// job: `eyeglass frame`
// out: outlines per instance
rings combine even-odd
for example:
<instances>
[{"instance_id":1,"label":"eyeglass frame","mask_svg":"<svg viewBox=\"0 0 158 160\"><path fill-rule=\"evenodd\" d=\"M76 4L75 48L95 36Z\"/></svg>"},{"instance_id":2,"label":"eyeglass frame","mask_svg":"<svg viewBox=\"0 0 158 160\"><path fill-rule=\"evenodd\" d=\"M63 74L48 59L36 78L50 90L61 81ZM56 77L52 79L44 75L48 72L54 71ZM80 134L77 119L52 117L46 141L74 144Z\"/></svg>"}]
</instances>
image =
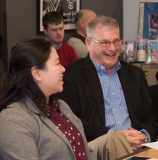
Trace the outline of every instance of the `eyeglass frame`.
<instances>
[{"instance_id":1,"label":"eyeglass frame","mask_svg":"<svg viewBox=\"0 0 158 160\"><path fill-rule=\"evenodd\" d=\"M111 42L109 41L99 41L94 38L88 38L92 40L93 40L98 43L103 47L109 47L111 44L112 42L114 45L115 46L120 46L122 44L122 40L120 39L116 41ZM105 42L106 42L110 45L105 46L102 44ZM118 42L119 40L120 44L116 45L115 42Z\"/></svg>"}]
</instances>

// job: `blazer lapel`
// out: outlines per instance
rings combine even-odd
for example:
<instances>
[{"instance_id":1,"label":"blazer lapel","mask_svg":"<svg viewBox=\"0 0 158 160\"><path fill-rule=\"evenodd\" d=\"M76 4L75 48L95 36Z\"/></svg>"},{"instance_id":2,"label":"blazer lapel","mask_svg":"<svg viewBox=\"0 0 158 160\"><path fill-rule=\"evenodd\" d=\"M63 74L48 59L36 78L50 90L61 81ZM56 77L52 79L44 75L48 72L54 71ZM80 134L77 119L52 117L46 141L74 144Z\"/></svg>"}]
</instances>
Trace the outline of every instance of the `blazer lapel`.
<instances>
[{"instance_id":1,"label":"blazer lapel","mask_svg":"<svg viewBox=\"0 0 158 160\"><path fill-rule=\"evenodd\" d=\"M105 117L104 104L103 95L102 91L101 86L97 72L95 67L89 56L89 54L85 59L85 61L83 67L83 73L84 73L86 78L90 85L92 91L94 95L94 97L96 100L97 105L100 115L100 116L102 120L102 122L105 126Z\"/></svg>"},{"instance_id":2,"label":"blazer lapel","mask_svg":"<svg viewBox=\"0 0 158 160\"><path fill-rule=\"evenodd\" d=\"M133 111L132 107L135 107L132 105L132 101L133 99L137 100L136 99L131 97L134 97L136 92L135 89L136 88L135 84L134 80L135 82L134 76L129 67L123 64L121 64L121 69L118 71L118 75L121 83L125 98L127 106L129 113L129 115L131 115ZM132 117L134 116L129 116Z\"/></svg>"},{"instance_id":3,"label":"blazer lapel","mask_svg":"<svg viewBox=\"0 0 158 160\"><path fill-rule=\"evenodd\" d=\"M58 136L68 145L71 150L72 150L72 148L68 140L64 135L56 126L56 124L55 126L53 122L52 124L52 122L49 118L45 117L42 116L41 119L43 122L44 123Z\"/></svg>"},{"instance_id":4,"label":"blazer lapel","mask_svg":"<svg viewBox=\"0 0 158 160\"><path fill-rule=\"evenodd\" d=\"M52 122L48 117L44 117L42 114L40 117L42 122L47 126L49 127L47 128L49 128L58 136L69 146L72 151L72 146L71 148L70 144L67 139L63 134L60 130L59 132L59 130ZM40 114L40 110L39 109L35 104L30 98L27 98L28 103L30 103L30 105L28 105L29 109L34 112L38 114L39 112Z\"/></svg>"}]
</instances>

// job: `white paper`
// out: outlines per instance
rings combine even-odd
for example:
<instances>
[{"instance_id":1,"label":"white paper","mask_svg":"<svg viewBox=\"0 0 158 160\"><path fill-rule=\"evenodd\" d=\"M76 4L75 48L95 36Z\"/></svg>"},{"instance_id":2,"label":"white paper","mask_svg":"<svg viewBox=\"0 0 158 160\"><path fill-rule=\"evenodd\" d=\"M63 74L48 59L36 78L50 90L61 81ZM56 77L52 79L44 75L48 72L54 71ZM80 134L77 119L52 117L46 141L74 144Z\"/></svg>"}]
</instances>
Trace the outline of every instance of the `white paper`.
<instances>
[{"instance_id":1,"label":"white paper","mask_svg":"<svg viewBox=\"0 0 158 160\"><path fill-rule=\"evenodd\" d=\"M158 150L158 141L154 142L141 144L143 145L154 149Z\"/></svg>"}]
</instances>

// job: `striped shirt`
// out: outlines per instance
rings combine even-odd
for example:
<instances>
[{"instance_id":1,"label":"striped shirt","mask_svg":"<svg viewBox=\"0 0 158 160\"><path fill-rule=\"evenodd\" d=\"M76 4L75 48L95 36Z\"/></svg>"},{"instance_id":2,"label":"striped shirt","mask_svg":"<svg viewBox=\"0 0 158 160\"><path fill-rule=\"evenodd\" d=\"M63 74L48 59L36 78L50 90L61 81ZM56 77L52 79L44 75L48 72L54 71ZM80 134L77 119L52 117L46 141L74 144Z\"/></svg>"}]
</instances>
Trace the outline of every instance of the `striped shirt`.
<instances>
[{"instance_id":1,"label":"striped shirt","mask_svg":"<svg viewBox=\"0 0 158 160\"><path fill-rule=\"evenodd\" d=\"M126 101L124 95L124 94L121 83L120 82L117 71L121 68L121 65L119 61L117 63L111 75L110 75L106 72L105 67L100 65L93 61L92 61L96 68L101 85L104 99L105 118L105 125L110 128L109 131L110 132L116 130L127 130L129 125L130 126L132 127L132 126L128 111ZM147 135L148 139L149 143L150 141L150 137L148 133L145 129L143 129L139 131L142 131Z\"/></svg>"}]
</instances>

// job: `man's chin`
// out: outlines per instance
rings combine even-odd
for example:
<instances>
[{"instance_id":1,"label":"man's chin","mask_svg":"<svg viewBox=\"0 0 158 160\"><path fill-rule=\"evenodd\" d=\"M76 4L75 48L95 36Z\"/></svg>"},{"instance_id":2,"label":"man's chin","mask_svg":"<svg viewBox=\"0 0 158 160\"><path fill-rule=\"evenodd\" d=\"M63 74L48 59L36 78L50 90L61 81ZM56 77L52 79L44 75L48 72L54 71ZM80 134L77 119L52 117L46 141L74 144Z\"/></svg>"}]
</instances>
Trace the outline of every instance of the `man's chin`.
<instances>
[{"instance_id":1,"label":"man's chin","mask_svg":"<svg viewBox=\"0 0 158 160\"><path fill-rule=\"evenodd\" d=\"M61 43L63 40L63 38L60 38L56 40L58 41L56 42Z\"/></svg>"},{"instance_id":2,"label":"man's chin","mask_svg":"<svg viewBox=\"0 0 158 160\"><path fill-rule=\"evenodd\" d=\"M56 44L59 44L63 42L64 41L57 41Z\"/></svg>"}]
</instances>

